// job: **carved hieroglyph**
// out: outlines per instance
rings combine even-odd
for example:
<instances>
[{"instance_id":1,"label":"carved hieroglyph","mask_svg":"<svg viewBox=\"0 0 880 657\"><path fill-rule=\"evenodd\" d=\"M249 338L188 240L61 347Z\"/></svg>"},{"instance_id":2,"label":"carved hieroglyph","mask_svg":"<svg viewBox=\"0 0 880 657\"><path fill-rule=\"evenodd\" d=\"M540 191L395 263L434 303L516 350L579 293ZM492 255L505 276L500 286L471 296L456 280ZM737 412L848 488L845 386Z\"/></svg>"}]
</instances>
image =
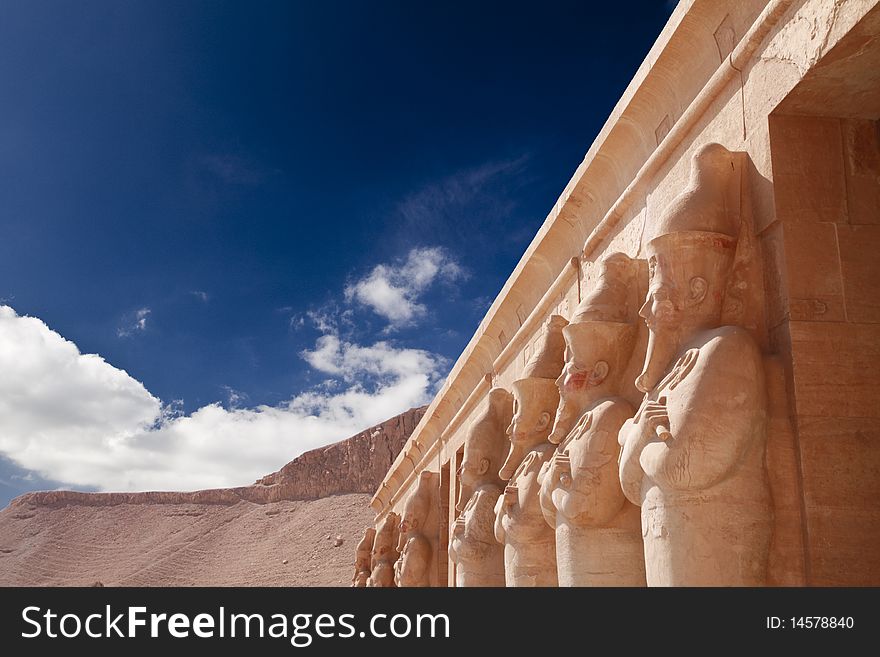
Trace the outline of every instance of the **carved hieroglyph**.
<instances>
[{"instance_id":1,"label":"carved hieroglyph","mask_svg":"<svg viewBox=\"0 0 880 657\"><path fill-rule=\"evenodd\" d=\"M398 537L397 533L400 519L397 513L389 512L382 522L376 533L371 558L371 573L367 583L367 587L394 587L394 565L399 556L396 546Z\"/></svg>"},{"instance_id":2,"label":"carved hieroglyph","mask_svg":"<svg viewBox=\"0 0 880 657\"><path fill-rule=\"evenodd\" d=\"M495 505L502 492L504 484L498 473L507 452L506 430L512 418L513 396L501 387L489 391L487 407L471 427L465 440L463 458L458 471L459 499L456 509L459 515L453 526L449 549L449 557L456 565L456 587L505 586L504 551L494 536Z\"/></svg>"},{"instance_id":3,"label":"carved hieroglyph","mask_svg":"<svg viewBox=\"0 0 880 657\"><path fill-rule=\"evenodd\" d=\"M563 317L554 315L547 322L538 348L526 367L522 378L511 384L514 400L513 418L508 431L511 442L510 452L499 473L501 480L510 480L496 504L495 537L504 546L506 586L557 586L555 546L555 534L544 519L539 500L540 485L537 479L542 468L552 456L556 446L548 441L559 396L555 381L562 370L565 344L561 329L568 323Z\"/></svg>"},{"instance_id":4,"label":"carved hieroglyph","mask_svg":"<svg viewBox=\"0 0 880 657\"><path fill-rule=\"evenodd\" d=\"M578 306L570 322L563 330L566 346L564 369L557 382L560 400L550 441L560 446L541 474L541 506L547 521L555 532L559 586L645 586L644 558L638 508L624 498L618 476L618 433L623 423L633 415L634 409L620 394L622 375L631 356L636 335L636 282L638 263L622 253L613 253L602 260L596 288Z\"/></svg>"},{"instance_id":5,"label":"carved hieroglyph","mask_svg":"<svg viewBox=\"0 0 880 657\"><path fill-rule=\"evenodd\" d=\"M428 471L422 471L415 489L407 499L399 527L399 536L398 549L400 556L394 567L394 582L399 587L426 587L432 585L431 566L436 555L437 533L437 511L433 506L437 505L438 474Z\"/></svg>"},{"instance_id":6,"label":"carved hieroglyph","mask_svg":"<svg viewBox=\"0 0 880 657\"><path fill-rule=\"evenodd\" d=\"M743 327L721 325L722 304L739 232L739 218L725 206L725 186L736 183L733 155L719 144L709 144L694 155L689 186L661 216L656 236L646 246L650 278L647 298L640 312L650 330L645 365L636 385L647 394L636 415L621 428L620 480L628 498L641 506L648 585L764 585L771 528L770 496L764 460L767 406L762 356L754 339Z\"/></svg>"},{"instance_id":7,"label":"carved hieroglyph","mask_svg":"<svg viewBox=\"0 0 880 657\"><path fill-rule=\"evenodd\" d=\"M362 538L356 548L356 555L355 570L352 582L352 587L365 587L371 573L371 555L376 533L375 527L367 527Z\"/></svg>"}]
</instances>

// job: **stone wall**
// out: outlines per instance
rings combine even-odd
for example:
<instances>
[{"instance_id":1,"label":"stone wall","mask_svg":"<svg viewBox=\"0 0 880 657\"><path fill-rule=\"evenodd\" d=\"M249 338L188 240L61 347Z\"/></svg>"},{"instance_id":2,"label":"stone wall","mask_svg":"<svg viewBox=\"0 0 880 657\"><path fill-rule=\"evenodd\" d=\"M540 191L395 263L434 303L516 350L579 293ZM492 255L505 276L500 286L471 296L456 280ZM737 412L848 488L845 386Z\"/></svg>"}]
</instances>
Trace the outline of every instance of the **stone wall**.
<instances>
[{"instance_id":1,"label":"stone wall","mask_svg":"<svg viewBox=\"0 0 880 657\"><path fill-rule=\"evenodd\" d=\"M770 238L775 270L780 271L779 287L768 308L773 318L772 338L775 347L787 357L790 392L799 448L810 583L818 585L862 584L866 573L880 573L880 555L875 548L880 515L877 504L880 488L880 390L876 374L880 369L880 291L877 286L877 258L880 253L880 150L877 121L833 117L776 115L771 121L777 220Z\"/></svg>"}]
</instances>

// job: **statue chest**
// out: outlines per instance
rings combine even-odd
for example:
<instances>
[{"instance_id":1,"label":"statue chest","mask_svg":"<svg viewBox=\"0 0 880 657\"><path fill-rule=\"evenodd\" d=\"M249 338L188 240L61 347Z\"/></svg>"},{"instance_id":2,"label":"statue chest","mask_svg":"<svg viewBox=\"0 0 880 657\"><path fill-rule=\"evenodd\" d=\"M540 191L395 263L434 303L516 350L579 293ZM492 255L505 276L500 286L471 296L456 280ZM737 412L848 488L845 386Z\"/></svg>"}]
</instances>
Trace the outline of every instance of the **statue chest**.
<instances>
[{"instance_id":1,"label":"statue chest","mask_svg":"<svg viewBox=\"0 0 880 657\"><path fill-rule=\"evenodd\" d=\"M544 464L549 461L553 453L552 448L530 451L518 467L503 493L505 510L508 518L508 523L512 529L518 524L536 524L542 527L545 523L539 501L540 485L538 478Z\"/></svg>"}]
</instances>

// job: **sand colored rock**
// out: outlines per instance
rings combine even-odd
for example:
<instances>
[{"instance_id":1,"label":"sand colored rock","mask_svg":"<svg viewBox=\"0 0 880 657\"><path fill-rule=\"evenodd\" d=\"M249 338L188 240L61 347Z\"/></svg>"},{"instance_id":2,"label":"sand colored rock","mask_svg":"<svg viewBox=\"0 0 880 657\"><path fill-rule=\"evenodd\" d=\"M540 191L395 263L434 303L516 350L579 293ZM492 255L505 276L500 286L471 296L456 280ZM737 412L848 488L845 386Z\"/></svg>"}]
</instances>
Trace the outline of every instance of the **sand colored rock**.
<instances>
[{"instance_id":1,"label":"sand colored rock","mask_svg":"<svg viewBox=\"0 0 880 657\"><path fill-rule=\"evenodd\" d=\"M560 400L550 440L560 445L541 473L541 508L548 523L555 532L559 586L645 586L645 569L638 508L624 498L618 476L618 433L624 422L632 416L634 409L620 394L626 369L636 338L636 281L640 263L619 252L603 258L596 286L578 306L571 321L563 330L566 346L565 366L557 382Z\"/></svg>"},{"instance_id":2,"label":"sand colored rock","mask_svg":"<svg viewBox=\"0 0 880 657\"><path fill-rule=\"evenodd\" d=\"M640 312L649 327L650 337L643 371L636 382L647 394L636 416L619 432L623 450L620 463L621 481L628 498L641 507L648 584L652 586L753 586L766 584L772 510L765 461L767 402L762 356L756 342L744 328L721 325L724 293L734 258L739 223L724 204L725 190L734 174L733 155L718 144L707 144L694 155L690 186L668 208L658 225L658 235L647 244L650 278L647 300Z\"/></svg>"},{"instance_id":3,"label":"sand colored rock","mask_svg":"<svg viewBox=\"0 0 880 657\"><path fill-rule=\"evenodd\" d=\"M372 524L373 515L367 507L369 497L362 492L375 486L425 409L411 410L344 441L306 453L252 486L187 492L91 493L60 491L27 493L0 512L0 585L15 586L56 585L88 585L97 580L108 586L222 586L226 585L343 586L351 582L351 553L343 545L356 544L363 526ZM343 547L337 549L323 537L339 537ZM323 499L307 499L330 491Z\"/></svg>"},{"instance_id":4,"label":"sand colored rock","mask_svg":"<svg viewBox=\"0 0 880 657\"><path fill-rule=\"evenodd\" d=\"M395 584L399 587L425 587L438 585L436 573L432 568L438 554L439 474L425 471L420 474L418 485L406 502L399 526L398 550L401 554L395 565Z\"/></svg>"},{"instance_id":5,"label":"sand colored rock","mask_svg":"<svg viewBox=\"0 0 880 657\"><path fill-rule=\"evenodd\" d=\"M469 431L464 447L463 458L458 471L459 490L457 511L458 515L454 524L449 545L449 557L455 565L456 587L505 586L504 551L494 536L495 505L502 493L504 484L498 473L508 449L506 430L511 422L513 410L513 396L503 388L493 388L488 395L488 401L484 413L476 419Z\"/></svg>"},{"instance_id":6,"label":"sand colored rock","mask_svg":"<svg viewBox=\"0 0 880 657\"><path fill-rule=\"evenodd\" d=\"M562 369L565 345L562 330L568 323L562 316L553 316L547 321L539 346L523 372L523 377L515 381L512 386L514 400L513 417L507 432L510 438L510 451L499 473L500 478L509 480L496 504L495 537L504 547L506 585L521 587L557 586L555 543L555 532L545 523L539 501L540 485L538 478L543 466L550 461L556 446L548 441L559 396L555 381Z\"/></svg>"},{"instance_id":7,"label":"sand colored rock","mask_svg":"<svg viewBox=\"0 0 880 657\"><path fill-rule=\"evenodd\" d=\"M315 499L341 493L371 493L382 479L385 473L426 411L426 407L411 409L380 424L369 428L346 440L321 448L304 453L278 471L258 480L254 486L264 486L272 490L283 499Z\"/></svg>"},{"instance_id":8,"label":"sand colored rock","mask_svg":"<svg viewBox=\"0 0 880 657\"><path fill-rule=\"evenodd\" d=\"M340 532L351 542L356 542L365 523L371 522L367 494L346 494L315 500L284 501L259 504L243 501L228 505L191 503L167 504L140 503L93 506L74 502L48 505L19 498L0 513L0 586L92 586L98 580L105 586L348 586L351 579L351 555L346 549L334 549L323 539L328 531Z\"/></svg>"},{"instance_id":9,"label":"sand colored rock","mask_svg":"<svg viewBox=\"0 0 880 657\"><path fill-rule=\"evenodd\" d=\"M356 548L356 552L355 571L352 580L352 587L365 587L371 572L371 554L376 532L375 527L367 527L364 531L364 533Z\"/></svg>"},{"instance_id":10,"label":"sand colored rock","mask_svg":"<svg viewBox=\"0 0 880 657\"><path fill-rule=\"evenodd\" d=\"M376 588L387 588L396 587L394 566L400 555L397 548L399 536L399 530L400 516L392 512L383 519L376 530L371 556L371 573L366 586Z\"/></svg>"}]
</instances>

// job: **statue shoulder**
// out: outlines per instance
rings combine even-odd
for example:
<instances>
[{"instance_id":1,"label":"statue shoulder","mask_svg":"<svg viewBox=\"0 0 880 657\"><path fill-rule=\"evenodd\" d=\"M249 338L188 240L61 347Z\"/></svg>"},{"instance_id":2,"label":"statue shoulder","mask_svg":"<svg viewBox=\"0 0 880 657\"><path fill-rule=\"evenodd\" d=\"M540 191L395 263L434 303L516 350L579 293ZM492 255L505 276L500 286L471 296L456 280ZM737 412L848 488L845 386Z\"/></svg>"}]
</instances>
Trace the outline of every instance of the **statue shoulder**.
<instances>
[{"instance_id":1,"label":"statue shoulder","mask_svg":"<svg viewBox=\"0 0 880 657\"><path fill-rule=\"evenodd\" d=\"M749 381L753 387L762 388L764 377L764 363L760 348L755 340L747 330L739 326L723 326L703 333L695 350L691 348L690 353L698 352L697 357L691 361L691 367L703 385L709 385L713 381L717 381L717 385L723 387L723 381L729 381L731 385L742 385ZM739 384L732 383L739 380Z\"/></svg>"},{"instance_id":2,"label":"statue shoulder","mask_svg":"<svg viewBox=\"0 0 880 657\"><path fill-rule=\"evenodd\" d=\"M592 430L607 431L613 432L616 435L623 423L634 415L635 410L627 400L619 397L604 399L592 409Z\"/></svg>"},{"instance_id":3,"label":"statue shoulder","mask_svg":"<svg viewBox=\"0 0 880 657\"><path fill-rule=\"evenodd\" d=\"M756 341L746 329L738 326L723 326L703 333L702 345L699 347L701 359L710 359L714 361L736 362L745 367L750 363L761 363L762 357Z\"/></svg>"}]
</instances>

